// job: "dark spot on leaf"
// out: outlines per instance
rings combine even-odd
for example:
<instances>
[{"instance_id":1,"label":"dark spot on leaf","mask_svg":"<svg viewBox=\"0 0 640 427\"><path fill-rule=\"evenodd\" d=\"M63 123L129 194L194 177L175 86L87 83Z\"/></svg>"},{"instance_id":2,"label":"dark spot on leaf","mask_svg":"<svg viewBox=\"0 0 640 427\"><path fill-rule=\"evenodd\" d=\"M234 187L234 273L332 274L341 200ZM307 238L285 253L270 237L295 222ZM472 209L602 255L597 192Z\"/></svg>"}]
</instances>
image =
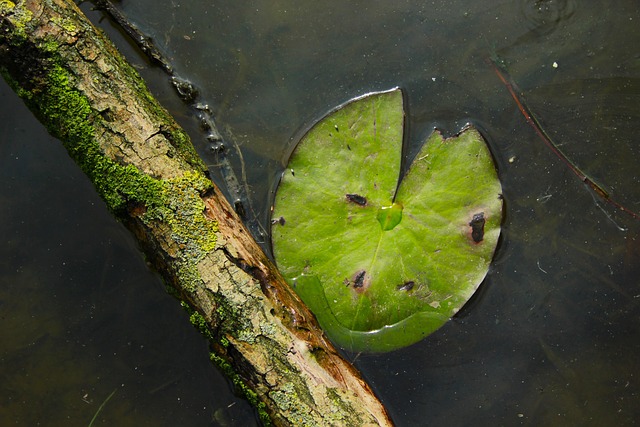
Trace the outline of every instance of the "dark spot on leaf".
<instances>
[{"instance_id":1,"label":"dark spot on leaf","mask_svg":"<svg viewBox=\"0 0 640 427\"><path fill-rule=\"evenodd\" d=\"M402 291L408 291L412 290L415 284L415 282L413 281L407 281L402 284L397 286L397 290Z\"/></svg>"},{"instance_id":2,"label":"dark spot on leaf","mask_svg":"<svg viewBox=\"0 0 640 427\"><path fill-rule=\"evenodd\" d=\"M363 286L364 282L365 275L365 271L364 270L360 272L359 272L354 279L353 283L353 287L356 288L360 288Z\"/></svg>"},{"instance_id":3,"label":"dark spot on leaf","mask_svg":"<svg viewBox=\"0 0 640 427\"><path fill-rule=\"evenodd\" d=\"M361 271L356 272L352 278L351 280L347 279L345 279L344 283L348 286L353 286L353 288L357 290L361 290L365 286L366 272L365 270L359 270Z\"/></svg>"},{"instance_id":4,"label":"dark spot on leaf","mask_svg":"<svg viewBox=\"0 0 640 427\"><path fill-rule=\"evenodd\" d=\"M346 194L346 197L347 201L356 204L360 206L366 206L367 204L367 199L364 197L357 194Z\"/></svg>"},{"instance_id":5,"label":"dark spot on leaf","mask_svg":"<svg viewBox=\"0 0 640 427\"><path fill-rule=\"evenodd\" d=\"M478 243L482 241L484 236L484 227L485 223L484 212L479 212L481 213L474 214L472 219L468 225L471 226L471 235L474 242Z\"/></svg>"}]
</instances>

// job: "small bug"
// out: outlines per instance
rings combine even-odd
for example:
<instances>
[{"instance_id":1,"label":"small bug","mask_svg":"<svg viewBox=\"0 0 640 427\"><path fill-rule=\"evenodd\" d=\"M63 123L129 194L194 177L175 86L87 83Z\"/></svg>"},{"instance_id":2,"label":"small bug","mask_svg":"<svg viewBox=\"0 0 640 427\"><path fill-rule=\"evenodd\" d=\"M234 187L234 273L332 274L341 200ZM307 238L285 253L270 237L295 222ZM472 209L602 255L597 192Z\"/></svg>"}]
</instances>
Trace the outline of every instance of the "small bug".
<instances>
[{"instance_id":1,"label":"small bug","mask_svg":"<svg viewBox=\"0 0 640 427\"><path fill-rule=\"evenodd\" d=\"M285 221L284 217L280 216L282 217L280 217L276 219L272 219L271 222L272 225L279 224L282 226L284 225L286 221Z\"/></svg>"},{"instance_id":2,"label":"small bug","mask_svg":"<svg viewBox=\"0 0 640 427\"><path fill-rule=\"evenodd\" d=\"M471 236L474 242L478 243L482 241L484 236L484 229L485 221L484 212L479 212L481 213L474 214L472 219L468 225L471 226Z\"/></svg>"},{"instance_id":3,"label":"small bug","mask_svg":"<svg viewBox=\"0 0 640 427\"><path fill-rule=\"evenodd\" d=\"M359 194L346 194L345 196L348 202L350 202L356 204L360 206L365 206L367 205L367 201L366 197L358 195Z\"/></svg>"},{"instance_id":4,"label":"small bug","mask_svg":"<svg viewBox=\"0 0 640 427\"><path fill-rule=\"evenodd\" d=\"M400 291L408 291L412 290L415 285L415 282L413 281L407 281L402 284L397 286L397 288L396 289Z\"/></svg>"}]
</instances>

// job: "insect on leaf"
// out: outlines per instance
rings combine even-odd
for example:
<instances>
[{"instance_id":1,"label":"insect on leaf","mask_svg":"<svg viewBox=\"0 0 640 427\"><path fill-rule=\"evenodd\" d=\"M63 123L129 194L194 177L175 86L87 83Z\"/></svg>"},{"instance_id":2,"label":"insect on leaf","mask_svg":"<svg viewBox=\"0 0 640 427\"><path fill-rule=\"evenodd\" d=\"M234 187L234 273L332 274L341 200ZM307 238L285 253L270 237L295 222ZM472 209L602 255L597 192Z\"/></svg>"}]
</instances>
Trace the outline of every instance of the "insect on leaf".
<instances>
[{"instance_id":1,"label":"insect on leaf","mask_svg":"<svg viewBox=\"0 0 640 427\"><path fill-rule=\"evenodd\" d=\"M428 138L399 185L404 121L403 97L400 88L357 98L332 112L312 127L294 150L276 193L273 217L285 220L272 222L272 244L277 265L289 283L314 313L330 338L338 345L353 351L389 351L415 343L441 326L469 300L485 277L498 241L502 214L501 187L492 158L486 143L478 131L469 125L457 136L445 139L437 130Z\"/></svg>"}]
</instances>

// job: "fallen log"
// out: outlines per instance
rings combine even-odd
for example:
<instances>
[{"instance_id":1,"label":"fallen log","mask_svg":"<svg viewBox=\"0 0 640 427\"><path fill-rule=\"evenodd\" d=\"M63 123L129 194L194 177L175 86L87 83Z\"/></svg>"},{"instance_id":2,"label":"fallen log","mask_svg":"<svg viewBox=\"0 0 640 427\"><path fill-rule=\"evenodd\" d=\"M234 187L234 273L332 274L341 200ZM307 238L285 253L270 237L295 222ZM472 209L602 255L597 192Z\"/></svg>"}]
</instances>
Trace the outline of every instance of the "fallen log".
<instances>
[{"instance_id":1,"label":"fallen log","mask_svg":"<svg viewBox=\"0 0 640 427\"><path fill-rule=\"evenodd\" d=\"M212 342L212 358L259 409L263 422L278 425L392 425L385 409L353 366L343 359L321 331L314 317L284 281L273 265L252 238L220 191L210 180L187 135L154 99L139 76L101 32L91 25L71 0L0 0L0 72L52 135L61 140L71 156L92 182L109 209L135 236L150 262L191 312L192 320Z\"/></svg>"}]
</instances>

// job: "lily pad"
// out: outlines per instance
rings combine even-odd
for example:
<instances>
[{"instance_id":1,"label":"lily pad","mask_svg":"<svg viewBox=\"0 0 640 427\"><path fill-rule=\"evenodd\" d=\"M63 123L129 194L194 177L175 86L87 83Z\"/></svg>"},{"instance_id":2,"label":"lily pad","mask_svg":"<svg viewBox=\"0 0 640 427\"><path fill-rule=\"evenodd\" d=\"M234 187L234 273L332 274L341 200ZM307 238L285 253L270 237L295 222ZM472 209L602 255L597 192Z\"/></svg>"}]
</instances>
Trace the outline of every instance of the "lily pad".
<instances>
[{"instance_id":1,"label":"lily pad","mask_svg":"<svg viewBox=\"0 0 640 427\"><path fill-rule=\"evenodd\" d=\"M315 314L327 334L336 344L353 351L388 351L415 343L441 326L469 300L485 277L498 241L502 213L501 188L494 163L485 141L477 130L467 125L458 136L446 139L436 130L428 139L400 182L404 119L403 97L400 88L389 91L365 95L338 108L313 126L302 139L291 156L278 188L273 209L272 242L276 263L288 282Z\"/></svg>"}]
</instances>

